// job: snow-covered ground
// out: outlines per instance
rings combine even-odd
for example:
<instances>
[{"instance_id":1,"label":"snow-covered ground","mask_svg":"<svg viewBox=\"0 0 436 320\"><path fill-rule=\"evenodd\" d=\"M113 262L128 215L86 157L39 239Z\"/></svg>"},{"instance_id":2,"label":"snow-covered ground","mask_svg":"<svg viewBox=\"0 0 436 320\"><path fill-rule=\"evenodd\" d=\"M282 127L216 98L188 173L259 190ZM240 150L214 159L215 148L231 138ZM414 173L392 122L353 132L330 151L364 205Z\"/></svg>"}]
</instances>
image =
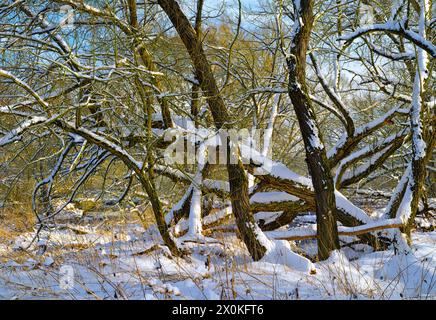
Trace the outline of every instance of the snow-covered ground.
<instances>
[{"instance_id":1,"label":"snow-covered ground","mask_svg":"<svg viewBox=\"0 0 436 320\"><path fill-rule=\"evenodd\" d=\"M414 232L412 253L408 255L394 255L393 251L373 252L369 246L358 244L333 253L329 260L320 263L304 264L305 259L293 254L289 249L309 257L316 250L315 241L298 242L299 249L292 243L277 242L275 249L261 261L253 262L239 240L232 234L222 234L213 239L187 240L182 245L191 253L184 258L174 258L161 246L156 228L152 227L145 232L139 223L121 223L109 228L101 224L93 227L79 227L66 224L58 226L56 230L46 233L27 250L23 250L33 238L34 233L23 234L9 244L0 246L0 299L60 298L75 299L285 299L402 299L409 298L436 299L436 232Z\"/></svg>"}]
</instances>

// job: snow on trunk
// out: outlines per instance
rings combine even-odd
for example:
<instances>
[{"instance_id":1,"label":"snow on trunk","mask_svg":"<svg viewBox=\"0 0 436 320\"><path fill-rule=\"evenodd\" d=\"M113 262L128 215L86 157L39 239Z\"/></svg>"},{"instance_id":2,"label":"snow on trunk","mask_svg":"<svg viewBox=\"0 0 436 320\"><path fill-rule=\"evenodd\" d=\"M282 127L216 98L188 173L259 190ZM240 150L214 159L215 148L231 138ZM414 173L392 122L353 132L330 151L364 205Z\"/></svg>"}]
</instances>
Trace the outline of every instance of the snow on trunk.
<instances>
[{"instance_id":1,"label":"snow on trunk","mask_svg":"<svg viewBox=\"0 0 436 320\"><path fill-rule=\"evenodd\" d=\"M414 160L424 159L426 146L422 136L422 123L421 119L422 99L422 95L424 91L424 83L428 76L427 64L428 62L427 53L421 48L417 48L417 70L415 76L412 95L411 116L412 146L413 156ZM419 23L419 35L425 38L425 19L426 11L428 8L428 4L426 0L421 0L420 5L421 9Z\"/></svg>"},{"instance_id":2,"label":"snow on trunk","mask_svg":"<svg viewBox=\"0 0 436 320\"><path fill-rule=\"evenodd\" d=\"M262 157L270 157L271 149L270 145L271 145L273 130L276 117L277 117L280 94L276 94L274 98L274 102L273 103L271 112L267 127L264 134L264 142L263 149L261 153Z\"/></svg>"},{"instance_id":3,"label":"snow on trunk","mask_svg":"<svg viewBox=\"0 0 436 320\"><path fill-rule=\"evenodd\" d=\"M189 217L189 227L188 236L196 237L200 237L202 233L201 210L201 191L200 189L195 187L193 191L190 210Z\"/></svg>"},{"instance_id":4,"label":"snow on trunk","mask_svg":"<svg viewBox=\"0 0 436 320\"><path fill-rule=\"evenodd\" d=\"M206 146L203 142L198 149L198 167L197 172L194 178L193 185L193 190L189 215L189 228L188 232L187 237L191 237L198 238L202 237L202 203L202 194L201 187L203 178L202 171L204 167L206 159Z\"/></svg>"}]
</instances>

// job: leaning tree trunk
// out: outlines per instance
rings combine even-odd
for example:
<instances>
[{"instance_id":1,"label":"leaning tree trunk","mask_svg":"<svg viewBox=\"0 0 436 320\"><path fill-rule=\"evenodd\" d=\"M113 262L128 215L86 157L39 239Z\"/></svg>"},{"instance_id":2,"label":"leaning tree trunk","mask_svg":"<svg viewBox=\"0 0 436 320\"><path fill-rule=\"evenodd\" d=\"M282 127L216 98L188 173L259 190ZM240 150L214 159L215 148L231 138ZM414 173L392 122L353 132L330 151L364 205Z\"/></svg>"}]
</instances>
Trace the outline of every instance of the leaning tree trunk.
<instances>
[{"instance_id":1,"label":"leaning tree trunk","mask_svg":"<svg viewBox=\"0 0 436 320\"><path fill-rule=\"evenodd\" d=\"M306 65L306 54L312 26L313 22L313 0L301 0L299 6L295 6L295 22L292 42L291 45L291 55L287 56L287 61L289 73L289 81L288 92L294 108L299 124L305 147L307 164L315 192L317 224L318 242L318 256L320 260L324 260L328 258L331 251L339 248L339 243L336 219L335 216L336 205L334 191L334 185L327 159L326 153L318 127L315 114L307 90L305 73Z\"/></svg>"},{"instance_id":2,"label":"leaning tree trunk","mask_svg":"<svg viewBox=\"0 0 436 320\"><path fill-rule=\"evenodd\" d=\"M169 249L171 253L175 256L181 256L182 254L177 245L171 236L169 229L165 221L164 215L161 203L155 187L154 182L152 178L146 178L144 171L138 174L139 180L146 191L152 206L153 211L159 232L160 233L165 244Z\"/></svg>"},{"instance_id":3,"label":"leaning tree trunk","mask_svg":"<svg viewBox=\"0 0 436 320\"><path fill-rule=\"evenodd\" d=\"M158 3L168 16L184 44L191 58L199 84L207 101L217 129L223 128L229 119L228 111L220 94L209 63L195 31L175 0L158 0ZM250 210L248 190L248 180L241 160L237 156L238 160L236 164L227 163L227 169L229 177L230 193L232 208L240 234L254 260L260 260L266 252L266 248L261 242L258 237L258 232L261 232L257 226ZM226 147L229 149L229 140Z\"/></svg>"}]
</instances>

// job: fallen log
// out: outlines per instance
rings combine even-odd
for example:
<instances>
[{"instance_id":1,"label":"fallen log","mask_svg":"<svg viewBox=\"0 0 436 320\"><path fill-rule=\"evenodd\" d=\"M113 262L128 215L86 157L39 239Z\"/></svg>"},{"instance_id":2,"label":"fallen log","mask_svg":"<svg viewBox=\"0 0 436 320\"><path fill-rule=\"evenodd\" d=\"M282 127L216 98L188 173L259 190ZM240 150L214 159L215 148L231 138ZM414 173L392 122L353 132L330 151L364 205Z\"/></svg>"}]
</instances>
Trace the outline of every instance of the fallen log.
<instances>
[{"instance_id":1,"label":"fallen log","mask_svg":"<svg viewBox=\"0 0 436 320\"><path fill-rule=\"evenodd\" d=\"M376 231L395 228L400 228L404 226L404 223L399 219L388 219L374 222L354 227L338 226L338 232L339 236L356 236L365 234ZM266 232L266 234L269 238L277 240L286 240L290 241L310 239L317 238L317 233L316 226L315 224L308 227L301 227L283 231L274 231Z\"/></svg>"}]
</instances>

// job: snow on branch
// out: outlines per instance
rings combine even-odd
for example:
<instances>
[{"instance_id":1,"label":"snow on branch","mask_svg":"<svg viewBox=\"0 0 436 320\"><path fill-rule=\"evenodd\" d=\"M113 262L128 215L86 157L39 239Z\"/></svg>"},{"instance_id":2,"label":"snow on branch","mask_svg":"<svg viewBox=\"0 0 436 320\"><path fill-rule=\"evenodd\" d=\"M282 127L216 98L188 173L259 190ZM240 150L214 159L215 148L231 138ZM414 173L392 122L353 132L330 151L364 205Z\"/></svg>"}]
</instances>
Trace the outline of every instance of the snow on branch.
<instances>
[{"instance_id":1,"label":"snow on branch","mask_svg":"<svg viewBox=\"0 0 436 320\"><path fill-rule=\"evenodd\" d=\"M22 105L20 104L18 105L12 105L4 106L0 107L0 114L7 114L15 116L24 117L29 117L33 116L31 113L23 111L17 110L15 109L20 106Z\"/></svg>"},{"instance_id":2,"label":"snow on branch","mask_svg":"<svg viewBox=\"0 0 436 320\"><path fill-rule=\"evenodd\" d=\"M368 160L364 163L356 168L348 171L343 174L339 182L341 186L347 186L354 183L359 181L363 178L367 176L383 163L392 153L392 152L396 150L399 145L394 143L390 145L370 156Z\"/></svg>"},{"instance_id":3,"label":"snow on branch","mask_svg":"<svg viewBox=\"0 0 436 320\"><path fill-rule=\"evenodd\" d=\"M346 122L347 135L352 136L354 133L354 122L350 115L339 94L332 89L331 89L326 80L322 74L315 57L312 52L309 54L318 79L327 95L341 113Z\"/></svg>"},{"instance_id":4,"label":"snow on branch","mask_svg":"<svg viewBox=\"0 0 436 320\"><path fill-rule=\"evenodd\" d=\"M340 37L339 40L344 40L346 45L350 44L352 42L356 39L366 34L376 32L387 32L396 34L401 35L419 47L426 51L434 58L436 58L436 46L431 42L426 39L419 34L409 29L406 29L402 23L394 21L387 21L389 22L378 24L366 25L361 27L357 29L353 32Z\"/></svg>"},{"instance_id":5,"label":"snow on branch","mask_svg":"<svg viewBox=\"0 0 436 320\"><path fill-rule=\"evenodd\" d=\"M11 80L16 84L22 88L35 98L35 100L43 107L47 109L48 105L41 96L32 89L29 85L12 74L2 69L0 69L0 77L3 77Z\"/></svg>"},{"instance_id":6,"label":"snow on branch","mask_svg":"<svg viewBox=\"0 0 436 320\"><path fill-rule=\"evenodd\" d=\"M400 228L404 225L403 224L401 219L385 219L377 221L368 223L356 227L352 227L338 226L338 234L341 236L355 236L376 231L379 231L387 229ZM312 239L317 237L317 229L315 224L305 227L294 228L284 231L274 231L266 232L267 236L272 239L293 241L298 240Z\"/></svg>"},{"instance_id":7,"label":"snow on branch","mask_svg":"<svg viewBox=\"0 0 436 320\"><path fill-rule=\"evenodd\" d=\"M67 122L59 120L55 122L57 125L66 131L76 134L80 136L116 156L121 160L129 167L137 173L141 173L142 166L143 164L135 159L124 149L120 145L97 133L85 128L80 127L76 128L74 123Z\"/></svg>"},{"instance_id":8,"label":"snow on branch","mask_svg":"<svg viewBox=\"0 0 436 320\"><path fill-rule=\"evenodd\" d=\"M292 195L288 194L284 192L261 192L254 194L250 199L250 203L253 204L261 203L263 204L267 204L275 202L281 202L296 201L300 200L296 197Z\"/></svg>"},{"instance_id":9,"label":"snow on branch","mask_svg":"<svg viewBox=\"0 0 436 320\"><path fill-rule=\"evenodd\" d=\"M399 53L389 51L384 48L376 46L372 43L368 43L368 44L373 51L379 55L392 60L395 61L401 61L414 60L416 57L414 52L409 52L411 51L405 52L397 52Z\"/></svg>"},{"instance_id":10,"label":"snow on branch","mask_svg":"<svg viewBox=\"0 0 436 320\"><path fill-rule=\"evenodd\" d=\"M53 184L55 177L61 168L61 166L65 159L68 154L74 145L74 140L68 143L64 148L64 149L59 156L54 166L47 177L37 183L33 191L32 198L32 208L35 213L36 211L36 195L39 189L43 186L47 184L49 185L47 193L49 197L50 200L50 196ZM38 214L37 217L39 218Z\"/></svg>"},{"instance_id":11,"label":"snow on branch","mask_svg":"<svg viewBox=\"0 0 436 320\"><path fill-rule=\"evenodd\" d=\"M311 179L302 176L292 171L283 164L279 162L273 161L262 156L259 152L252 150L251 153L251 160L256 164L270 163L270 166L268 174L256 176L261 180L270 185L278 190L284 191L305 201L309 204L314 204L314 191ZM371 218L364 211L353 204L337 190L335 192L336 204L338 209L346 214L351 216L361 222L365 223L371 221ZM245 150L246 146L241 146L241 150ZM242 151L242 155L249 154L246 152Z\"/></svg>"},{"instance_id":12,"label":"snow on branch","mask_svg":"<svg viewBox=\"0 0 436 320\"><path fill-rule=\"evenodd\" d=\"M26 120L21 123L16 127L10 131L5 134L4 136L0 137L0 147L2 147L17 141L21 140L21 138L22 134L30 128L34 126L40 124L45 123L49 120L45 117L39 116L35 116L30 119Z\"/></svg>"},{"instance_id":13,"label":"snow on branch","mask_svg":"<svg viewBox=\"0 0 436 320\"><path fill-rule=\"evenodd\" d=\"M405 137L409 130L405 129L382 140L366 146L357 151L353 152L343 159L342 159L338 168L336 171L335 182L338 185L342 185L347 179L349 184L362 178L367 172L368 174L384 162L391 153L400 147ZM358 167L358 168L346 173L345 170L351 165L368 157L369 157L368 161L364 164Z\"/></svg>"},{"instance_id":14,"label":"snow on branch","mask_svg":"<svg viewBox=\"0 0 436 320\"><path fill-rule=\"evenodd\" d=\"M384 114L370 122L356 128L352 137L345 133L341 136L333 147L327 151L327 156L331 162L333 166L337 164L345 156L349 154L347 150L357 145L360 141L374 132L387 124L391 123L391 121L396 115L401 114L408 114L409 109L403 109L399 107L394 107Z\"/></svg>"}]
</instances>

